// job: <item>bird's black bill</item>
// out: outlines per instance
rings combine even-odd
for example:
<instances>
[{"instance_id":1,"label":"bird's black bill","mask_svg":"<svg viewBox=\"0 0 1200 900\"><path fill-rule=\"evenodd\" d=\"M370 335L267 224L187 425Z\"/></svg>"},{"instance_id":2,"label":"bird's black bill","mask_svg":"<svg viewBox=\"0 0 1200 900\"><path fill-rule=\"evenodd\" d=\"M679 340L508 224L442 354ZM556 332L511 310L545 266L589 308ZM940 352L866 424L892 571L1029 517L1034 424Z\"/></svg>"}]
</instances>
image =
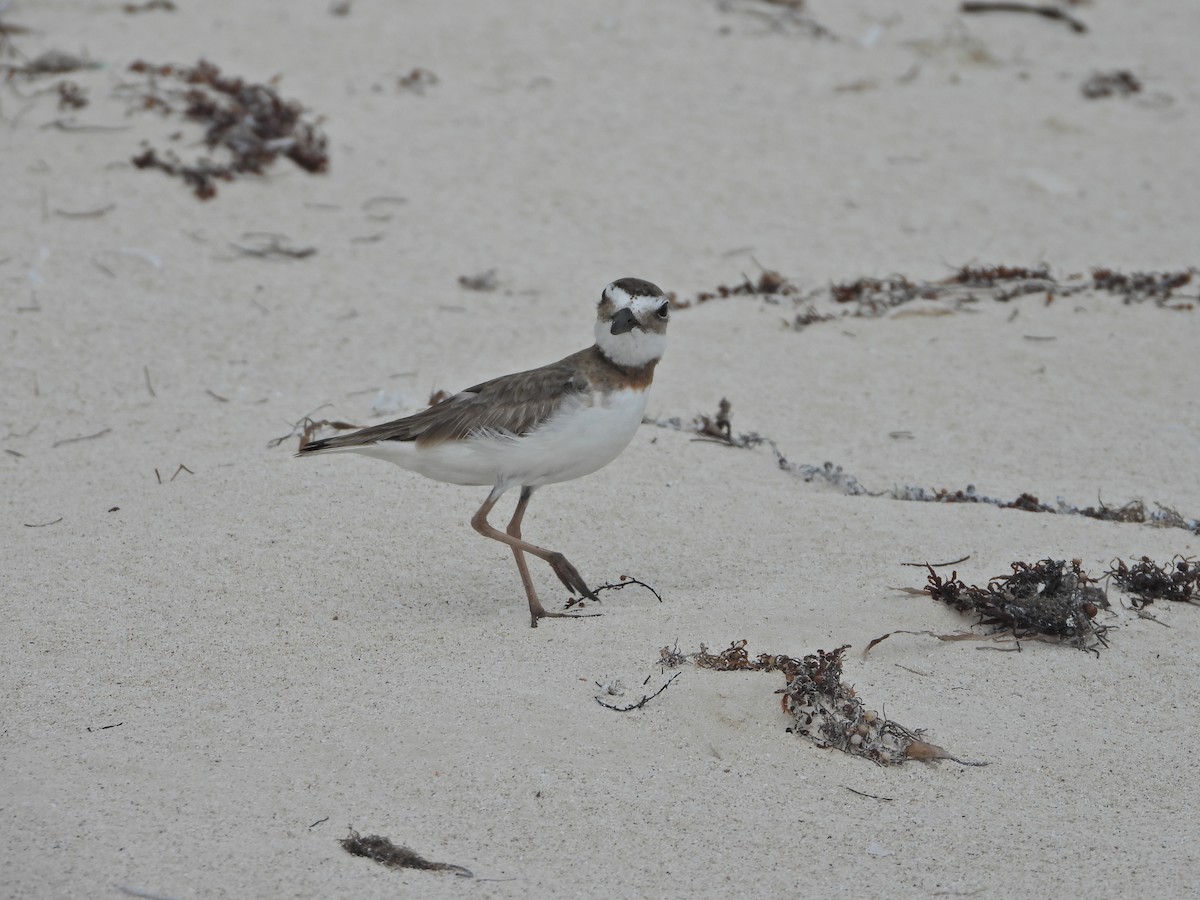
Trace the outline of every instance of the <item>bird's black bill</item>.
<instances>
[{"instance_id":1,"label":"bird's black bill","mask_svg":"<svg viewBox=\"0 0 1200 900\"><path fill-rule=\"evenodd\" d=\"M617 335L627 333L640 326L632 310L628 308L621 308L614 316L612 320L611 331L612 335Z\"/></svg>"}]
</instances>

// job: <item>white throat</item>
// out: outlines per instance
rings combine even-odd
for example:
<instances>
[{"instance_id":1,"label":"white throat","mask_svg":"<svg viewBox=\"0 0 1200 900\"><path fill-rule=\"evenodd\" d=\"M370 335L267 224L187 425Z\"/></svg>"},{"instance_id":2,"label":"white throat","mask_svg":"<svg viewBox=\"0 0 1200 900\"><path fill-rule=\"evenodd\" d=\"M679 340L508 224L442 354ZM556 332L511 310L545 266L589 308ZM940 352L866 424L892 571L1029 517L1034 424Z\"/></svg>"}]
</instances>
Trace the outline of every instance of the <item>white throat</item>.
<instances>
[{"instance_id":1,"label":"white throat","mask_svg":"<svg viewBox=\"0 0 1200 900\"><path fill-rule=\"evenodd\" d=\"M637 368L661 359L666 347L666 335L645 331L638 327L629 332L615 335L611 333L611 324L597 320L595 327L596 344L604 355L614 363L622 367Z\"/></svg>"}]
</instances>

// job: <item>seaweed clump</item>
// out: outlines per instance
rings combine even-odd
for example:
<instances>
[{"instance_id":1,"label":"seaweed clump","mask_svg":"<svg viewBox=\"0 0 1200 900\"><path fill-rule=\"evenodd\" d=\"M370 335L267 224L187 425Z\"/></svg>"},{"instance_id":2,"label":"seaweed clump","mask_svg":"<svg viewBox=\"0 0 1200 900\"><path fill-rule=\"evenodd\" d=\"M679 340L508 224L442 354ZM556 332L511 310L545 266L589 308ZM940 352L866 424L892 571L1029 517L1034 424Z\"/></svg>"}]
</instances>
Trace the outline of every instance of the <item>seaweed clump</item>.
<instances>
[{"instance_id":1,"label":"seaweed clump","mask_svg":"<svg viewBox=\"0 0 1200 900\"><path fill-rule=\"evenodd\" d=\"M1018 561L1011 564L1012 574L992 578L985 587L967 585L958 579L956 570L945 580L928 565L928 583L924 589L933 599L947 604L959 611L978 614L980 624L1011 630L1017 638L1033 635L1049 636L1081 649L1096 650L1097 645L1107 645L1104 635L1108 627L1094 622L1099 609L1110 606L1105 594L1082 569L1079 559L1070 561L1045 559L1033 564Z\"/></svg>"},{"instance_id":2,"label":"seaweed clump","mask_svg":"<svg viewBox=\"0 0 1200 900\"><path fill-rule=\"evenodd\" d=\"M1158 600L1189 603L1200 606L1200 563L1193 559L1177 556L1168 563L1161 565L1144 556L1130 567L1122 559L1117 559L1106 572L1121 590L1131 595L1134 608L1139 609Z\"/></svg>"},{"instance_id":3,"label":"seaweed clump","mask_svg":"<svg viewBox=\"0 0 1200 900\"><path fill-rule=\"evenodd\" d=\"M352 829L348 837L337 841L350 854L371 859L390 868L408 868L425 870L450 872L463 877L473 877L472 872L464 867L453 864L430 861L409 848L393 843L389 838L378 835L368 835L364 837Z\"/></svg>"},{"instance_id":4,"label":"seaweed clump","mask_svg":"<svg viewBox=\"0 0 1200 900\"><path fill-rule=\"evenodd\" d=\"M185 181L202 201L216 196L216 180L230 181L243 174L261 175L282 155L309 173L322 173L328 168L327 140L317 125L304 119L304 109L298 102L283 100L272 85L254 84L241 79L224 76L216 65L201 59L194 67L155 65L139 60L130 65L130 70L148 79L146 88L137 87L141 107L169 114L181 105L184 117L205 126L204 144L211 150L223 149L228 161L219 162L202 157L192 163L182 161L172 150L161 153L150 146L131 160L138 169L155 168ZM180 89L169 85L171 81L183 83Z\"/></svg>"},{"instance_id":5,"label":"seaweed clump","mask_svg":"<svg viewBox=\"0 0 1200 900\"><path fill-rule=\"evenodd\" d=\"M902 763L909 760L951 759L964 765L983 765L955 757L943 749L922 739L920 730L911 730L867 707L853 688L842 680L843 656L849 645L844 645L832 651L819 650L800 659L788 656L764 653L752 658L746 650L746 640L734 641L721 653L713 654L701 643L700 652L690 657L697 666L722 671L747 671L782 672L786 685L780 692L782 710L793 718L789 731L807 738L819 747L836 749L848 754L867 758L882 766ZM679 666L689 657L674 649L664 647L660 652L661 661L666 665Z\"/></svg>"}]
</instances>

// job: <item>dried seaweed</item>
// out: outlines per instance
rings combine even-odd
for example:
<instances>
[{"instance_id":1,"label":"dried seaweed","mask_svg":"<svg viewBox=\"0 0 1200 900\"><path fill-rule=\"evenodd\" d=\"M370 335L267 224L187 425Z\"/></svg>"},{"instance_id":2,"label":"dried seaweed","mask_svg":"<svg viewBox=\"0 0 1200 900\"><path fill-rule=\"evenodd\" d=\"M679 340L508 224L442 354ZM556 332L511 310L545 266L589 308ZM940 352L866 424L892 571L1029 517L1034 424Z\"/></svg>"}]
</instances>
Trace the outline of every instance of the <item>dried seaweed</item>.
<instances>
[{"instance_id":1,"label":"dried seaweed","mask_svg":"<svg viewBox=\"0 0 1200 900\"><path fill-rule=\"evenodd\" d=\"M1081 92L1086 99L1096 99L1114 96L1128 96L1142 91L1142 85L1139 79L1127 70L1114 70L1110 71L1093 73L1081 86Z\"/></svg>"},{"instance_id":2,"label":"dried seaweed","mask_svg":"<svg viewBox=\"0 0 1200 900\"><path fill-rule=\"evenodd\" d=\"M337 430L357 430L363 426L341 421L332 421L327 419L315 420L310 415L306 415L297 422L293 424L292 429L288 434L272 439L268 442L268 447L273 448L278 446L294 437L299 437L298 451L303 449L311 442L313 434L322 428L328 427Z\"/></svg>"},{"instance_id":3,"label":"dried seaweed","mask_svg":"<svg viewBox=\"0 0 1200 900\"><path fill-rule=\"evenodd\" d=\"M661 594L653 587L635 578L624 574L619 576L619 581L615 583L605 583L593 589L592 593L597 596L604 591L619 591L632 586L639 586L649 591L661 604L663 600ZM586 607L585 597L568 597L563 609L581 609Z\"/></svg>"},{"instance_id":4,"label":"dried seaweed","mask_svg":"<svg viewBox=\"0 0 1200 900\"><path fill-rule=\"evenodd\" d=\"M438 84L439 80L438 76L430 70L418 67L397 79L397 87L419 95L424 95L428 89Z\"/></svg>"},{"instance_id":5,"label":"dried seaweed","mask_svg":"<svg viewBox=\"0 0 1200 900\"><path fill-rule=\"evenodd\" d=\"M172 151L159 151L150 146L132 159L138 169L152 168L182 179L201 200L216 196L216 180L231 181L243 174L261 175L283 155L309 174L327 171L328 161L325 136L313 122L304 120L304 109L297 102L283 100L272 85L252 84L240 78L224 77L218 67L202 59L193 67L151 64L138 60L129 69L144 78L144 82L122 85L122 90L133 98L137 108L159 111L166 116L180 110L185 117L206 127L204 142L209 151L220 151L224 160L216 161L203 157L185 162Z\"/></svg>"},{"instance_id":6,"label":"dried seaweed","mask_svg":"<svg viewBox=\"0 0 1200 900\"><path fill-rule=\"evenodd\" d=\"M685 308L713 300L741 296L753 296L764 297L771 301L793 296L799 293L799 289L776 271L763 268L756 282L743 273L741 282L732 286L720 285L712 291L701 292L691 299L681 299L673 292L669 292L667 296L673 308Z\"/></svg>"},{"instance_id":7,"label":"dried seaweed","mask_svg":"<svg viewBox=\"0 0 1200 900\"><path fill-rule=\"evenodd\" d=\"M644 708L646 704L660 695L677 679L680 673L676 672L655 690L649 693L644 693L639 700L622 705L610 703L603 698L607 696L621 696L624 692L624 687L619 681L608 685L596 684L600 690L594 698L598 704L608 709L619 712L627 712ZM643 688L649 681L649 676L643 683Z\"/></svg>"},{"instance_id":8,"label":"dried seaweed","mask_svg":"<svg viewBox=\"0 0 1200 900\"><path fill-rule=\"evenodd\" d=\"M1013 631L1014 636L1045 635L1084 650L1096 651L1107 644L1104 636L1108 627L1095 622L1099 609L1110 606L1103 590L1083 571L1079 560L1066 561L1045 559L1033 564L1018 561L1011 564L1012 574L994 577L983 587L968 585L958 579L956 570L945 580L930 566L925 591L935 600L951 606L960 612L975 614L980 624Z\"/></svg>"},{"instance_id":9,"label":"dried seaweed","mask_svg":"<svg viewBox=\"0 0 1200 900\"><path fill-rule=\"evenodd\" d=\"M834 33L805 10L805 0L719 0L716 7L721 11L727 13L739 13L762 23L769 32L790 34L794 33L805 34L813 38L834 40L838 39Z\"/></svg>"},{"instance_id":10,"label":"dried seaweed","mask_svg":"<svg viewBox=\"0 0 1200 900\"><path fill-rule=\"evenodd\" d=\"M6 81L18 76L30 79L45 76L60 75L83 70L100 68L100 63L72 54L56 50L47 50L24 65L5 65L7 72ZM19 26L4 25L0 31L0 37L15 33L20 33Z\"/></svg>"},{"instance_id":11,"label":"dried seaweed","mask_svg":"<svg viewBox=\"0 0 1200 900\"><path fill-rule=\"evenodd\" d=\"M1076 33L1087 33L1087 25L1060 7L1048 4L1034 4L1022 2L992 2L986 0L982 2L963 2L960 6L960 12L967 13L1010 12L1025 13L1064 22Z\"/></svg>"},{"instance_id":12,"label":"dried seaweed","mask_svg":"<svg viewBox=\"0 0 1200 900\"><path fill-rule=\"evenodd\" d=\"M176 11L177 7L172 0L146 0L141 4L129 3L122 4L122 11L128 14L135 14L159 10L169 12Z\"/></svg>"},{"instance_id":13,"label":"dried seaweed","mask_svg":"<svg viewBox=\"0 0 1200 900\"><path fill-rule=\"evenodd\" d=\"M74 81L64 80L56 85L55 89L59 97L58 106L60 110L79 109L86 107L89 103L86 90Z\"/></svg>"},{"instance_id":14,"label":"dried seaweed","mask_svg":"<svg viewBox=\"0 0 1200 900\"><path fill-rule=\"evenodd\" d=\"M962 265L950 277L933 281L917 280L898 274L885 277L862 277L851 281L831 283L828 287L804 290L777 272L765 270L756 283L744 275L741 283L698 293L692 297L669 296L674 308L683 309L713 300L753 296L775 305L788 298L799 309L789 323L797 332L813 324L844 318L878 318L917 301L935 304L934 310L957 311L985 301L1005 303L1027 295L1041 295L1047 302L1088 292L1098 292L1118 297L1126 304L1152 303L1168 310L1192 310L1200 294L1183 292L1184 288L1195 283L1196 268L1167 272L1121 272L1109 267L1094 267L1088 275L1072 274L1058 278L1048 266Z\"/></svg>"},{"instance_id":15,"label":"dried seaweed","mask_svg":"<svg viewBox=\"0 0 1200 900\"><path fill-rule=\"evenodd\" d=\"M474 877L470 870L454 864L435 862L426 859L407 847L394 844L390 839L379 835L363 836L351 828L349 836L338 841L344 849L352 855L365 857L392 868L408 868L425 870L450 872L462 877Z\"/></svg>"},{"instance_id":16,"label":"dried seaweed","mask_svg":"<svg viewBox=\"0 0 1200 900\"><path fill-rule=\"evenodd\" d=\"M837 749L849 754L867 758L880 765L898 764L913 759L929 760L950 759L965 765L986 764L960 759L921 738L922 731L909 729L866 707L853 688L842 680L843 655L850 645L844 645L832 651L819 650L802 658L763 653L752 659L746 649L746 640L734 642L722 652L713 655L703 643L698 654L682 655L677 647L660 649L660 662L665 666L675 667L690 659L699 667L722 671L748 671L781 672L785 679L781 702L782 710L793 718L790 732L806 737L818 747Z\"/></svg>"},{"instance_id":17,"label":"dried seaweed","mask_svg":"<svg viewBox=\"0 0 1200 900\"><path fill-rule=\"evenodd\" d=\"M1115 560L1105 574L1111 578L1121 590L1132 595L1134 609L1140 609L1158 600L1163 600L1200 605L1200 563L1193 558L1176 555L1170 562L1161 565L1144 556L1130 567L1121 559Z\"/></svg>"},{"instance_id":18,"label":"dried seaweed","mask_svg":"<svg viewBox=\"0 0 1200 900\"><path fill-rule=\"evenodd\" d=\"M463 275L458 278L459 285L465 289L482 292L494 292L500 287L497 270L493 268L471 276Z\"/></svg>"},{"instance_id":19,"label":"dried seaweed","mask_svg":"<svg viewBox=\"0 0 1200 900\"><path fill-rule=\"evenodd\" d=\"M0 57L18 56L19 54L12 40L12 35L22 35L30 33L31 29L20 24L4 21L3 16L7 11L8 3L0 5Z\"/></svg>"},{"instance_id":20,"label":"dried seaweed","mask_svg":"<svg viewBox=\"0 0 1200 900\"><path fill-rule=\"evenodd\" d=\"M1200 536L1200 518L1187 518L1172 507L1156 504L1157 509L1150 511L1142 500L1134 500L1115 507L1104 505L1080 507L1058 498L1055 504L1046 503L1030 492L1023 492L1012 500L981 494L972 483L961 489L931 488L909 485L895 486L889 490L869 491L858 479L840 466L828 461L820 465L793 462L787 458L774 440L755 432L733 432L730 401L723 398L715 415L700 414L685 422L681 417L645 418L643 424L696 434L695 440L716 443L740 449L752 449L765 445L771 449L778 468L807 482L824 481L848 496L867 496L915 502L982 504L1030 512L1064 515L1077 515L1110 522L1145 524L1153 527L1182 529Z\"/></svg>"}]
</instances>

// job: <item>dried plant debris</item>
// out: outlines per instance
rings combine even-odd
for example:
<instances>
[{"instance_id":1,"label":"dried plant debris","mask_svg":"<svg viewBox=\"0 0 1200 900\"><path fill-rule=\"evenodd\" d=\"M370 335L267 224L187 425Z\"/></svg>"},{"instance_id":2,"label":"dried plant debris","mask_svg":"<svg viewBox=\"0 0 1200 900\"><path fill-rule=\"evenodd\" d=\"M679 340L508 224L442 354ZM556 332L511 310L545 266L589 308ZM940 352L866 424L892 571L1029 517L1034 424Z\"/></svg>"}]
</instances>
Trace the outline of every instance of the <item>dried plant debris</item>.
<instances>
[{"instance_id":1,"label":"dried plant debris","mask_svg":"<svg viewBox=\"0 0 1200 900\"><path fill-rule=\"evenodd\" d=\"M776 302L780 299L794 296L800 293L800 289L777 272L763 268L757 280L752 280L743 273L741 282L732 286L720 285L712 291L701 292L692 298L682 299L673 292L669 292L667 296L673 308L685 308L716 299L723 299L740 296L753 296L764 297L770 302Z\"/></svg>"},{"instance_id":2,"label":"dried plant debris","mask_svg":"<svg viewBox=\"0 0 1200 900\"><path fill-rule=\"evenodd\" d=\"M635 578L622 574L617 583L605 583L593 589L593 594L597 595L605 591L619 591L631 586L638 586L648 591L661 603L663 602L661 594L651 586ZM565 602L564 609L581 609L587 607L583 597L571 597Z\"/></svg>"},{"instance_id":3,"label":"dried plant debris","mask_svg":"<svg viewBox=\"0 0 1200 900\"><path fill-rule=\"evenodd\" d=\"M975 503L1022 511L1064 515L1076 515L1110 522L1145 524L1153 527L1176 528L1200 535L1200 518L1186 517L1171 507L1159 504L1152 511L1139 499L1117 506L1109 506L1101 502L1096 506L1079 507L1060 498L1053 504L1044 502L1031 492L1024 492L1014 499L1006 499L982 494L970 483L964 489L931 488L909 485L895 486L889 490L872 491L840 466L828 461L820 465L793 462L787 458L774 440L755 432L733 432L730 402L723 397L715 415L699 414L687 422L680 417L643 418L643 424L696 434L694 440L716 443L740 449L752 449L765 445L772 450L777 467L808 482L824 481L848 496L863 495L905 501L943 503Z\"/></svg>"},{"instance_id":4,"label":"dried plant debris","mask_svg":"<svg viewBox=\"0 0 1200 900\"><path fill-rule=\"evenodd\" d=\"M272 439L268 442L268 447L273 448L278 446L294 437L299 437L298 451L303 450L311 441L314 434L322 428L331 428L337 430L359 430L362 426L342 421L332 421L327 419L315 420L307 415L292 425L292 429L288 434Z\"/></svg>"},{"instance_id":5,"label":"dried plant debris","mask_svg":"<svg viewBox=\"0 0 1200 900\"><path fill-rule=\"evenodd\" d=\"M420 95L424 95L428 89L438 84L439 80L438 76L430 70L418 67L397 79L397 88Z\"/></svg>"},{"instance_id":6,"label":"dried plant debris","mask_svg":"<svg viewBox=\"0 0 1200 900\"><path fill-rule=\"evenodd\" d=\"M983 2L961 2L960 11L964 13L1011 12L1026 13L1063 22L1076 33L1087 33L1087 25L1060 7L1050 4L1034 4L1023 2L993 2L987 0Z\"/></svg>"},{"instance_id":7,"label":"dried plant debris","mask_svg":"<svg viewBox=\"0 0 1200 900\"><path fill-rule=\"evenodd\" d=\"M1122 273L1110 267L1094 267L1089 274L1054 275L1049 266L964 265L947 278L933 281L915 280L903 275L858 278L852 281L831 283L828 287L805 290L775 271L765 270L756 282L743 275L742 283L699 293L692 297L668 296L675 308L683 309L712 300L750 296L775 305L789 299L799 309L789 323L797 331L817 323L844 318L879 318L907 305L923 301L939 311L954 312L986 301L1006 303L1024 296L1040 295L1046 303L1087 292L1097 292L1119 297L1126 305L1150 302L1166 310L1193 310L1200 293L1184 290L1196 284L1197 268L1168 272L1140 272Z\"/></svg>"},{"instance_id":8,"label":"dried plant debris","mask_svg":"<svg viewBox=\"0 0 1200 900\"><path fill-rule=\"evenodd\" d=\"M472 872L464 867L447 863L434 862L426 859L407 847L394 844L390 839L379 835L363 836L351 828L349 837L338 840L342 847L352 855L366 857L391 868L408 868L435 871L449 872L462 877L474 877Z\"/></svg>"},{"instance_id":9,"label":"dried plant debris","mask_svg":"<svg viewBox=\"0 0 1200 900\"><path fill-rule=\"evenodd\" d=\"M1106 573L1120 589L1132 596L1134 609L1139 609L1158 600L1163 600L1200 605L1200 563L1191 557L1176 556L1170 562L1160 565L1144 555L1139 561L1130 566L1120 559L1115 560Z\"/></svg>"},{"instance_id":10,"label":"dried plant debris","mask_svg":"<svg viewBox=\"0 0 1200 900\"><path fill-rule=\"evenodd\" d=\"M610 703L607 698L624 696L625 688L620 681L604 684L596 683L598 691L595 697L598 704L608 709L619 712L626 712L644 708L648 702L654 699L664 692L678 677L680 673L676 672L667 679L656 689L648 693L644 693L638 701L622 704ZM642 686L646 687L650 679L649 675Z\"/></svg>"},{"instance_id":11,"label":"dried plant debris","mask_svg":"<svg viewBox=\"0 0 1200 900\"><path fill-rule=\"evenodd\" d=\"M204 142L209 151L219 151L220 161L202 157L185 162L172 150L161 151L149 146L132 160L139 169L157 169L186 182L201 200L216 196L216 180L231 181L241 175L262 175L281 155L313 175L328 170L327 140L315 122L306 121L302 105L281 98L273 85L252 84L242 79L224 76L218 67L202 59L193 67L156 65L137 60L129 69L144 80L120 86L122 91L133 98L137 107L169 115L177 112L206 127Z\"/></svg>"},{"instance_id":12,"label":"dried plant debris","mask_svg":"<svg viewBox=\"0 0 1200 900\"><path fill-rule=\"evenodd\" d=\"M459 276L458 282L461 287L467 290L483 292L492 292L498 289L500 285L496 268L487 270L471 276L465 275Z\"/></svg>"},{"instance_id":13,"label":"dried plant debris","mask_svg":"<svg viewBox=\"0 0 1200 900\"><path fill-rule=\"evenodd\" d=\"M24 65L5 65L7 72L6 81L18 76L28 79L66 74L83 70L100 68L101 64L88 59L58 50L48 50ZM4 25L0 35L6 36L12 33L20 33L12 30L20 26Z\"/></svg>"},{"instance_id":14,"label":"dried plant debris","mask_svg":"<svg viewBox=\"0 0 1200 900\"><path fill-rule=\"evenodd\" d=\"M1053 504L1041 502L1037 496L1027 492L1011 500L980 494L973 484L964 489L952 490L943 488L932 490L916 486L897 487L877 495L899 500L944 503L979 503L1008 509L1064 515L1076 515L1110 522L1144 524L1154 527L1178 528L1200 535L1200 518L1187 518L1171 507L1155 504L1157 509L1149 510L1141 500L1131 501L1121 506L1111 507L1102 503L1098 506L1079 507L1060 498Z\"/></svg>"},{"instance_id":15,"label":"dried plant debris","mask_svg":"<svg viewBox=\"0 0 1200 900\"><path fill-rule=\"evenodd\" d=\"M1081 86L1081 92L1086 99L1098 99L1114 96L1125 97L1142 91L1142 84L1139 79L1128 70L1114 70L1110 71L1093 73Z\"/></svg>"},{"instance_id":16,"label":"dried plant debris","mask_svg":"<svg viewBox=\"0 0 1200 900\"><path fill-rule=\"evenodd\" d=\"M741 14L750 17L764 25L770 33L802 33L817 38L837 39L833 32L814 18L805 8L807 0L719 0L717 6L720 12Z\"/></svg>"},{"instance_id":17,"label":"dried plant debris","mask_svg":"<svg viewBox=\"0 0 1200 900\"><path fill-rule=\"evenodd\" d=\"M171 12L176 11L177 7L172 0L146 0L142 3L126 3L122 5L122 11L128 14L135 14L160 10L158 11Z\"/></svg>"},{"instance_id":18,"label":"dried plant debris","mask_svg":"<svg viewBox=\"0 0 1200 900\"><path fill-rule=\"evenodd\" d=\"M712 654L703 643L698 654L681 654L677 647L660 649L660 662L666 666L675 667L690 659L699 667L722 671L748 671L781 672L785 679L781 702L782 710L792 718L791 732L804 736L819 747L837 749L848 754L865 757L880 765L898 764L913 759L927 760L950 759L965 765L985 765L955 757L943 749L922 739L922 730L911 730L866 707L853 688L842 680L843 656L849 645L844 645L832 651L819 650L800 659L764 653L752 658L746 650L746 640L732 642L722 653Z\"/></svg>"},{"instance_id":19,"label":"dried plant debris","mask_svg":"<svg viewBox=\"0 0 1200 900\"><path fill-rule=\"evenodd\" d=\"M277 257L275 258L302 259L314 255L318 252L316 247L295 247L288 244L286 236L272 233L260 232L250 232L244 234L242 238L249 243L243 244L230 243L230 247L241 255L260 258Z\"/></svg>"},{"instance_id":20,"label":"dried plant debris","mask_svg":"<svg viewBox=\"0 0 1200 900\"><path fill-rule=\"evenodd\" d=\"M1109 606L1105 593L1082 569L1080 560L1069 561L1045 559L1033 564L1018 561L1011 564L1012 574L994 577L983 587L968 585L958 579L956 570L945 580L930 566L925 590L933 599L951 606L960 612L976 615L980 624L1011 631L1017 638L1039 635L1053 638L1080 649L1095 651L1108 644L1104 637L1107 627L1094 621L1099 611Z\"/></svg>"},{"instance_id":21,"label":"dried plant debris","mask_svg":"<svg viewBox=\"0 0 1200 900\"><path fill-rule=\"evenodd\" d=\"M55 89L59 98L57 107L61 110L76 110L86 107L89 103L86 90L74 81L64 80L56 85Z\"/></svg>"},{"instance_id":22,"label":"dried plant debris","mask_svg":"<svg viewBox=\"0 0 1200 900\"><path fill-rule=\"evenodd\" d=\"M26 26L2 20L9 4L0 4L0 57L10 56L15 57L20 55L17 50L12 40L12 36L29 34L31 29Z\"/></svg>"}]
</instances>

